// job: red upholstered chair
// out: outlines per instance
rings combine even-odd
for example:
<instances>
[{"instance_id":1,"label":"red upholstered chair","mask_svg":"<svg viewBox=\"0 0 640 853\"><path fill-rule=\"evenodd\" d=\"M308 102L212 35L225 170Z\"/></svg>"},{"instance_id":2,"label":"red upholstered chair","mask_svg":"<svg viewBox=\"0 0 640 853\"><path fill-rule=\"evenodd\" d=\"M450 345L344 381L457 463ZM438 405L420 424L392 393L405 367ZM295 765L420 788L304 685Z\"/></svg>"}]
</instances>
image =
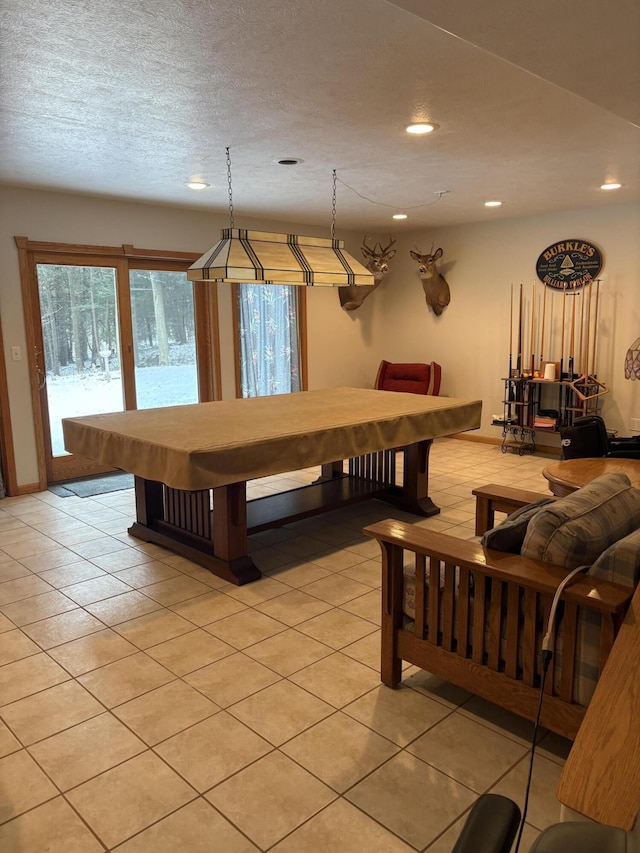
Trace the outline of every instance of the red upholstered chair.
<instances>
[{"instance_id":1,"label":"red upholstered chair","mask_svg":"<svg viewBox=\"0 0 640 853\"><path fill-rule=\"evenodd\" d=\"M441 366L434 361L429 364L419 363L393 363L383 360L380 364L375 384L375 389L438 396L440 391L441 381Z\"/></svg>"}]
</instances>

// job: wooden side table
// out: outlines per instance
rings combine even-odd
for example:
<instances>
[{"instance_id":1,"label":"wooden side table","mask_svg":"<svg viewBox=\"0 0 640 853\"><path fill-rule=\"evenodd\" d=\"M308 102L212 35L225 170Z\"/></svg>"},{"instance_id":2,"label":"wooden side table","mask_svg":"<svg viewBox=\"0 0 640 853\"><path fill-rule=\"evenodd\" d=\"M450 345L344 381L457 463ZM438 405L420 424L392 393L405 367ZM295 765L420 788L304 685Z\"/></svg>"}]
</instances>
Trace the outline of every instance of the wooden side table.
<instances>
[{"instance_id":1,"label":"wooden side table","mask_svg":"<svg viewBox=\"0 0 640 853\"><path fill-rule=\"evenodd\" d=\"M543 476L548 480L550 491L558 497L564 497L590 482L595 478L606 473L623 473L627 475L634 487L640 488L640 460L636 459L612 458L602 457L604 458L584 458L560 461L547 466L542 472Z\"/></svg>"},{"instance_id":2,"label":"wooden side table","mask_svg":"<svg viewBox=\"0 0 640 853\"><path fill-rule=\"evenodd\" d=\"M640 808L640 727L636 718L640 701L640 587L635 593L629 610L599 679L584 719L563 769L556 793L561 803L597 822L627 830L632 830Z\"/></svg>"}]
</instances>

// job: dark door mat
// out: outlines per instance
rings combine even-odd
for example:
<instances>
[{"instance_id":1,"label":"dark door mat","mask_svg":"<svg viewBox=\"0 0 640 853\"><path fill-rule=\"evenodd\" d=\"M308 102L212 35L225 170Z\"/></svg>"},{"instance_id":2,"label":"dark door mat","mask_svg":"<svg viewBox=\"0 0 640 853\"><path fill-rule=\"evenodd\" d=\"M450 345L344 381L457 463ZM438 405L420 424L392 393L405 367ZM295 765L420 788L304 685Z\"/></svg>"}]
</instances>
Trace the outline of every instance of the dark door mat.
<instances>
[{"instance_id":1,"label":"dark door mat","mask_svg":"<svg viewBox=\"0 0 640 853\"><path fill-rule=\"evenodd\" d=\"M134 478L132 474L123 473L112 475L106 475L94 478L66 482L62 484L49 486L48 490L61 497L75 496L84 497L89 497L132 488L134 487Z\"/></svg>"}]
</instances>

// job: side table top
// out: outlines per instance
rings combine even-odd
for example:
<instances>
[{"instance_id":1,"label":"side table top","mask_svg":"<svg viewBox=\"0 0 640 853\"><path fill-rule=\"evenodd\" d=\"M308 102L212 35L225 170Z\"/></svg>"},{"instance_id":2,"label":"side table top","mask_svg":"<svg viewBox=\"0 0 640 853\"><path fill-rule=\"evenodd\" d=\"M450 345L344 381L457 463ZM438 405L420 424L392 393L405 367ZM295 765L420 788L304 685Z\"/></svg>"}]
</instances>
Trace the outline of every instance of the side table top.
<instances>
[{"instance_id":1,"label":"side table top","mask_svg":"<svg viewBox=\"0 0 640 853\"><path fill-rule=\"evenodd\" d=\"M552 493L558 496L564 496L587 484L600 475L607 473L623 473L627 475L634 487L640 487L640 460L636 459L614 458L601 457L603 458L584 458L560 461L552 464L543 469L542 474L549 482L549 487Z\"/></svg>"}]
</instances>

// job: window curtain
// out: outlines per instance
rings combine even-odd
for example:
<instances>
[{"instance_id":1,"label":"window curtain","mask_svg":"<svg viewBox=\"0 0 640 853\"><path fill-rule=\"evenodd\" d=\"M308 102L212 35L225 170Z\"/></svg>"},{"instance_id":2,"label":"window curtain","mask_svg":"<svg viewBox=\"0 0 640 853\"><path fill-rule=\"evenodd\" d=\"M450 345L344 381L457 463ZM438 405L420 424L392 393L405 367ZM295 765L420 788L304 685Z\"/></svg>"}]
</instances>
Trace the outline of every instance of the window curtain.
<instances>
[{"instance_id":1,"label":"window curtain","mask_svg":"<svg viewBox=\"0 0 640 853\"><path fill-rule=\"evenodd\" d=\"M259 285L239 284L237 288L239 327L241 389L242 397L255 397L300 391L300 363L298 333L297 288L293 286L279 285Z\"/></svg>"}]
</instances>

